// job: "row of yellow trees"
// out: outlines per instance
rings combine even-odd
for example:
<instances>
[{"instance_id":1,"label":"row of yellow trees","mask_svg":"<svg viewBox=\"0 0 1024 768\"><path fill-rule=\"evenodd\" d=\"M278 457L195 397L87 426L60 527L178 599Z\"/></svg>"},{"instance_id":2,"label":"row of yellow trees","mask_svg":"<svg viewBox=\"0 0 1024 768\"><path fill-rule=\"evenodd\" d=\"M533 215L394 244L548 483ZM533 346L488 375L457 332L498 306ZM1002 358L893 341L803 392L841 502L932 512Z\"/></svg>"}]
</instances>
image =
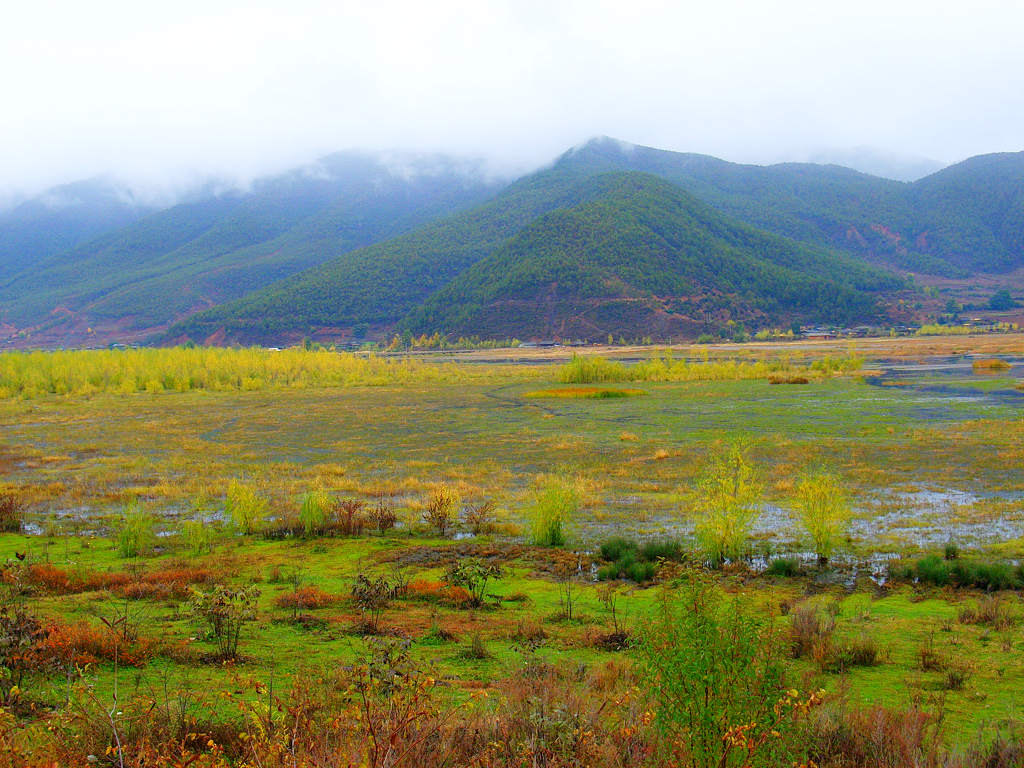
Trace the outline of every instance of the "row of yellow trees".
<instances>
[{"instance_id":1,"label":"row of yellow trees","mask_svg":"<svg viewBox=\"0 0 1024 768\"><path fill-rule=\"evenodd\" d=\"M101 393L131 394L140 392L241 391L281 388L297 389L332 386L378 385L420 382L456 382L503 373L495 368L431 363L323 350L243 348L189 348L177 347L116 350L88 350L41 352L9 352L0 354L0 397L32 398L49 395L89 395Z\"/></svg>"}]
</instances>

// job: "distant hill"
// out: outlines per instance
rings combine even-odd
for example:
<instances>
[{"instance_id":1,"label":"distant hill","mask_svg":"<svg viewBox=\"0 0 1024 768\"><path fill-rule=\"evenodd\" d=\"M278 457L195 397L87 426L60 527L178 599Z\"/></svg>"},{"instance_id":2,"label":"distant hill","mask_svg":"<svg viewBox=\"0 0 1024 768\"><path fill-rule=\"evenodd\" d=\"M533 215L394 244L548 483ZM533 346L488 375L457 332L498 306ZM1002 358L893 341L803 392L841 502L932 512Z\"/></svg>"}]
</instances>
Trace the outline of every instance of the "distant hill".
<instances>
[{"instance_id":1,"label":"distant hill","mask_svg":"<svg viewBox=\"0 0 1024 768\"><path fill-rule=\"evenodd\" d=\"M558 327L617 331L650 323L668 332L745 318L753 323L794 319L881 317L879 306L893 303L907 276L923 281L984 275L988 285L1024 266L1024 152L979 156L908 184L829 164L787 163L769 166L742 165L699 154L672 152L601 138L573 148L545 168L507 184L490 179L473 164L438 156L338 153L310 166L256 182L248 189L198 195L170 209L146 214L70 249L18 255L22 268L0 273L0 327L54 344L79 343L91 324L102 324L106 335L163 333L163 340L274 341L318 332L337 338L353 332L391 333L395 328L500 335L511 327L499 316L504 292L520 291L516 312L534 315L523 327L544 334ZM617 259L632 260L652 271L649 280L619 268ZM608 178L640 185L633 195L611 194ZM665 232L675 233L663 252L652 246ZM580 291L563 297L558 291L575 284ZM595 210L610 224L598 227ZM528 289L524 274L538 278Z\"/></svg>"},{"instance_id":2,"label":"distant hill","mask_svg":"<svg viewBox=\"0 0 1024 768\"><path fill-rule=\"evenodd\" d=\"M71 249L106 232L121 228L153 211L153 207L137 201L128 189L108 179L94 178L56 187L8 209L0 211L0 284L18 270L30 268L46 257Z\"/></svg>"},{"instance_id":3,"label":"distant hill","mask_svg":"<svg viewBox=\"0 0 1024 768\"><path fill-rule=\"evenodd\" d=\"M325 328L395 324L408 315L408 325L418 330L502 335L491 320L475 328L472 320L485 304L500 301L504 290L533 291L523 283L524 275L563 285L560 300L642 297L664 293L665 298L692 297L697 304L671 312L681 318L690 310L703 326L730 317L877 318L877 304L865 292L898 288L903 283L875 268L816 246L807 246L762 232L717 213L677 187L650 174L594 173L592 166L560 161L553 167L519 180L491 201L398 238L352 252L236 301L193 316L170 331L199 341L216 333L251 341ZM622 282L609 296L592 295L595 285ZM614 274L618 260L635 263L627 279ZM541 334L541 323L530 321L531 335ZM653 248L662 232L674 239ZM718 307L704 318L709 301ZM551 315L543 323L559 322ZM773 301L766 292L779 292ZM651 273L644 279L637 270Z\"/></svg>"},{"instance_id":4,"label":"distant hill","mask_svg":"<svg viewBox=\"0 0 1024 768\"><path fill-rule=\"evenodd\" d=\"M486 256L545 212L582 203L592 191L582 184L594 174L574 168L557 166L519 179L488 201L472 209L438 220L407 234L345 254L237 300L195 315L172 328L168 336L203 339L224 329L230 338L260 340L286 333L305 333L318 327L348 327L365 324L382 325L396 322L462 271Z\"/></svg>"},{"instance_id":5,"label":"distant hill","mask_svg":"<svg viewBox=\"0 0 1024 768\"><path fill-rule=\"evenodd\" d=\"M251 188L210 195L160 211L68 251L50 256L0 283L0 303L8 321L21 325L43 322L58 308L85 321L122 320L128 328L156 327L195 310L229 300L342 253L397 234L487 198L501 185L472 164L439 156L379 156L363 153L339 153L292 172L255 182Z\"/></svg>"},{"instance_id":6,"label":"distant hill","mask_svg":"<svg viewBox=\"0 0 1024 768\"><path fill-rule=\"evenodd\" d=\"M960 278L978 272L1000 273L1024 266L1024 249L1008 252L994 229L1007 201L1016 200L1024 180L1024 152L974 157L911 184L883 179L840 167L793 163L768 166L740 165L705 156L640 147L605 138L596 139L564 155L558 162L588 167L593 171L636 170L652 173L673 182L724 213L771 232L798 240L830 246L883 265L923 274ZM955 215L956 225L949 226L950 215ZM979 186L989 189L979 197Z\"/></svg>"},{"instance_id":7,"label":"distant hill","mask_svg":"<svg viewBox=\"0 0 1024 768\"><path fill-rule=\"evenodd\" d=\"M1024 152L992 154L974 157L940 171L913 184L909 191L909 198L919 218L918 229L907 232L907 249L945 255L946 259L967 273L1004 273L1024 266Z\"/></svg>"},{"instance_id":8,"label":"distant hill","mask_svg":"<svg viewBox=\"0 0 1024 768\"><path fill-rule=\"evenodd\" d=\"M495 337L603 338L608 334L668 336L689 336L723 327L729 320L761 325L791 321L849 323L876 319L879 314L875 292L900 288L897 278L822 249L804 246L725 217L668 182L648 174L629 172L598 176L588 180L585 202L540 216L487 257L468 268L411 313L402 325L417 333L438 330Z\"/></svg>"},{"instance_id":9,"label":"distant hill","mask_svg":"<svg viewBox=\"0 0 1024 768\"><path fill-rule=\"evenodd\" d=\"M819 150L806 157L807 162L818 164L835 165L853 169L873 176L907 182L912 182L937 172L948 165L930 158L885 151L870 147L862 146L844 149L835 148Z\"/></svg>"}]
</instances>

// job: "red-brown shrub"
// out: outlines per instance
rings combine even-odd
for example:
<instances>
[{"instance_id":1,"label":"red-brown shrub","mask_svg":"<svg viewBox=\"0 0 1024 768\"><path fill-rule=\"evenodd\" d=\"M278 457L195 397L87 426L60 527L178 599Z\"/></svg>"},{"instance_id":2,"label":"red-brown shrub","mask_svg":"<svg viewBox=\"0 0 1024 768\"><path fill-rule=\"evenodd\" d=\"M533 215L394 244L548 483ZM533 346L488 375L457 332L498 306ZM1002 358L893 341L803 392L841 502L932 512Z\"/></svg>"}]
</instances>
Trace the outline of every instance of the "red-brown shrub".
<instances>
[{"instance_id":1,"label":"red-brown shrub","mask_svg":"<svg viewBox=\"0 0 1024 768\"><path fill-rule=\"evenodd\" d=\"M306 586L283 594L276 598L275 605L280 608L293 609L317 609L336 604L340 598L336 595L331 594L315 586Z\"/></svg>"},{"instance_id":2,"label":"red-brown shrub","mask_svg":"<svg viewBox=\"0 0 1024 768\"><path fill-rule=\"evenodd\" d=\"M460 586L449 586L440 581L418 579L410 582L406 589L406 596L415 599L452 604L460 607L469 604L472 600L472 596L468 590Z\"/></svg>"},{"instance_id":3,"label":"red-brown shrub","mask_svg":"<svg viewBox=\"0 0 1024 768\"><path fill-rule=\"evenodd\" d=\"M43 664L55 664L61 666L72 664L79 666L117 659L119 664L127 666L142 666L155 655L157 643L149 638L139 637L126 641L108 628L94 625L84 621L69 623L55 621L47 625L44 636L38 644L38 654Z\"/></svg>"},{"instance_id":4,"label":"red-brown shrub","mask_svg":"<svg viewBox=\"0 0 1024 768\"><path fill-rule=\"evenodd\" d=\"M108 589L126 597L143 597L164 596L185 597L191 584L210 583L215 579L211 569L195 567L177 567L150 572L137 576L124 572L110 572L61 569L49 562L30 564L17 572L13 568L3 572L3 580L13 584L19 577L28 584L48 593L62 595Z\"/></svg>"}]
</instances>

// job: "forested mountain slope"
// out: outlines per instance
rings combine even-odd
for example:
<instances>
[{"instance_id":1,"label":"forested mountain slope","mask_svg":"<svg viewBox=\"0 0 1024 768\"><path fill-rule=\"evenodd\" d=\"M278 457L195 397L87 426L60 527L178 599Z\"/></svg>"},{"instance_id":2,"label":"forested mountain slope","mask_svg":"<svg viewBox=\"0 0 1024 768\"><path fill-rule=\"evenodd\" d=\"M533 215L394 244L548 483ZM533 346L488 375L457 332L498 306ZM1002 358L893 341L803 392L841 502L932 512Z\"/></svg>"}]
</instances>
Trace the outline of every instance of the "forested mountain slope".
<instances>
[{"instance_id":1,"label":"forested mountain slope","mask_svg":"<svg viewBox=\"0 0 1024 768\"><path fill-rule=\"evenodd\" d=\"M731 320L761 325L795 320L848 323L878 318L877 293L901 286L895 277L820 248L805 246L761 231L721 215L682 190L654 176L634 172L596 176L591 186L600 191L581 204L542 215L485 258L467 269L410 314L402 325L417 333L441 331L497 337L602 338L608 334L667 336L693 334L719 327Z\"/></svg>"},{"instance_id":2,"label":"forested mountain slope","mask_svg":"<svg viewBox=\"0 0 1024 768\"><path fill-rule=\"evenodd\" d=\"M0 285L19 269L30 268L46 257L69 250L108 231L119 229L152 212L154 208L136 200L128 189L107 179L96 178L59 186L0 212Z\"/></svg>"},{"instance_id":3,"label":"forested mountain slope","mask_svg":"<svg viewBox=\"0 0 1024 768\"><path fill-rule=\"evenodd\" d=\"M123 319L135 327L158 326L193 310L234 298L339 254L397 234L491 196L500 183L483 175L479 169L447 158L432 156L412 156L386 162L377 156L360 153L345 153L326 157L314 165L254 183L250 189L214 194L155 213L122 229L105 235L68 252L54 255L0 283L0 296L6 320L23 325L42 321L58 307L93 321Z\"/></svg>"},{"instance_id":4,"label":"forested mountain slope","mask_svg":"<svg viewBox=\"0 0 1024 768\"><path fill-rule=\"evenodd\" d=\"M478 305L509 286L507 278L542 263L550 248L561 249L560 258L592 259L563 284L563 293L583 298L596 271L601 273L609 257L635 263L633 291L666 290L669 296L698 292L712 283L724 292L740 294L773 274L771 285L787 296L794 292L803 294L803 317L810 317L809 296L824 286L819 276L830 275L829 291L842 286L861 293L841 293L856 316L873 316L875 303L863 291L898 287L898 279L854 260L763 233L714 212L672 184L648 174L593 174L589 168L560 164L516 182L490 202L393 240L358 250L239 300L194 316L171 331L198 340L223 330L232 338L255 340L291 332L306 333L322 327L342 328L362 324L391 324L410 314L409 323L419 330L462 331L495 335L494 327L471 328L472 311L463 301ZM702 254L687 255L688 240L680 230L692 229L695 241L713 239L712 250L722 258L702 264L701 280L693 281L699 271L679 271L648 250L640 240L676 228L675 259L699 259ZM752 315L751 298L740 299L735 295L724 302L745 315ZM427 299L466 272L467 278L455 284L473 292L462 297L456 287ZM631 230L640 205L652 205L638 232ZM775 304L795 309L797 304L781 295ZM818 297L833 307L837 294ZM640 279L637 270L653 270L647 279ZM695 214L699 211L699 223L682 219ZM713 281L709 273L716 270L723 273ZM577 241L570 257L567 243ZM482 271L465 272L480 263ZM589 223L582 232L581 216ZM485 285L493 277L494 289Z\"/></svg>"}]
</instances>

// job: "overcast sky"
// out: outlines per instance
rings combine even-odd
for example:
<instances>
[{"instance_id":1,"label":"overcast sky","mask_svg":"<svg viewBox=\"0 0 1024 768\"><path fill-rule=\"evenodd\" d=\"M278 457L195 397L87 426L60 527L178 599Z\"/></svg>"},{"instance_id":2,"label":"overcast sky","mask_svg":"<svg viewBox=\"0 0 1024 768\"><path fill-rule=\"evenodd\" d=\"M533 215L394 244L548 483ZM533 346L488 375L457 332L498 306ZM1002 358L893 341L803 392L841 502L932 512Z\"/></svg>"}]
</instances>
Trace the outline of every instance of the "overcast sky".
<instances>
[{"instance_id":1,"label":"overcast sky","mask_svg":"<svg viewBox=\"0 0 1024 768\"><path fill-rule=\"evenodd\" d=\"M0 195L109 171L136 181L180 180L193 171L247 175L277 170L327 152L350 147L424 149L484 155L514 166L536 165L594 134L751 162L804 157L821 148L869 146L951 162L978 153L1024 149L1024 2L1017 0L928 1L890 0L725 0L667 3L546 0L256 2L109 0L8 3L0 30Z\"/></svg>"}]
</instances>

